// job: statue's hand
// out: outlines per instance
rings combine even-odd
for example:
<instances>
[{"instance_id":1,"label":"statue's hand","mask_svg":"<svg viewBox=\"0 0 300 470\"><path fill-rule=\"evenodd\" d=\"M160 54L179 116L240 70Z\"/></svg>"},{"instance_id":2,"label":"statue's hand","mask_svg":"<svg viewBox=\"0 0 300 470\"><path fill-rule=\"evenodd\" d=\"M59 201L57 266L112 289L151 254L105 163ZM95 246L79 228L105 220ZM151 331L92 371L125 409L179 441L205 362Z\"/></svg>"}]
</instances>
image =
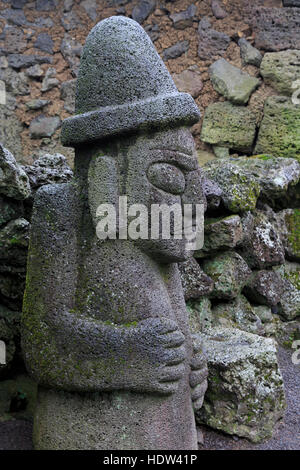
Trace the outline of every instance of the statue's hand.
<instances>
[{"instance_id":1,"label":"statue's hand","mask_svg":"<svg viewBox=\"0 0 300 470\"><path fill-rule=\"evenodd\" d=\"M192 335L193 343L193 355L191 361L190 385L191 389L191 395L194 411L199 410L202 406L204 398L205 393L207 389L207 378L208 374L207 363L205 354L203 350L203 345L201 339L196 335Z\"/></svg>"},{"instance_id":2,"label":"statue's hand","mask_svg":"<svg viewBox=\"0 0 300 470\"><path fill-rule=\"evenodd\" d=\"M148 374L148 383L149 391L159 393L165 395L173 393L177 390L179 380L183 377L186 365L183 363L186 357L186 353L184 345L185 338L182 332L180 331L176 322L166 318L150 318L139 323L140 333L138 344L138 349L147 360L148 368L145 364L145 373Z\"/></svg>"}]
</instances>

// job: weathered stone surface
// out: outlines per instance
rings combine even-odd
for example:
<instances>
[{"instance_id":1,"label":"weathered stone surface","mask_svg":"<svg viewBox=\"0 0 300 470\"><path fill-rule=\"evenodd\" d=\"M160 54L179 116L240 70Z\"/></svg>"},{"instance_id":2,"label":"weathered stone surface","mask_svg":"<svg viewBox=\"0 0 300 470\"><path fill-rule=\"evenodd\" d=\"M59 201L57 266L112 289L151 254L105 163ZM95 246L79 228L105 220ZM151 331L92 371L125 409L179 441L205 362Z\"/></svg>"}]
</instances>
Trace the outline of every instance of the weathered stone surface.
<instances>
[{"instance_id":1,"label":"weathered stone surface","mask_svg":"<svg viewBox=\"0 0 300 470\"><path fill-rule=\"evenodd\" d=\"M26 69L25 74L30 77L33 78L39 78L43 76L44 72L42 68L37 64Z\"/></svg>"},{"instance_id":2,"label":"weathered stone surface","mask_svg":"<svg viewBox=\"0 0 300 470\"><path fill-rule=\"evenodd\" d=\"M277 213L275 217L275 225L280 237L285 250L286 257L291 260L300 261L300 209L287 209Z\"/></svg>"},{"instance_id":3,"label":"weathered stone surface","mask_svg":"<svg viewBox=\"0 0 300 470\"><path fill-rule=\"evenodd\" d=\"M23 209L21 205L16 201L10 198L7 198L3 196L0 196L0 226L4 225L6 223L11 220L19 217L22 215Z\"/></svg>"},{"instance_id":4,"label":"weathered stone surface","mask_svg":"<svg viewBox=\"0 0 300 470\"><path fill-rule=\"evenodd\" d=\"M261 124L255 149L255 153L260 154L264 153L280 157L295 158L300 160L300 140L299 136L300 116L300 106L293 104L289 98L281 96L274 96L267 98L264 107L264 116Z\"/></svg>"},{"instance_id":5,"label":"weathered stone surface","mask_svg":"<svg viewBox=\"0 0 300 470\"><path fill-rule=\"evenodd\" d=\"M258 49L262 49L268 51L279 51L289 49L300 49L300 39L298 34L300 19L300 12L298 8L254 8L252 15L252 24L255 34L255 45Z\"/></svg>"},{"instance_id":6,"label":"weathered stone surface","mask_svg":"<svg viewBox=\"0 0 300 470\"><path fill-rule=\"evenodd\" d=\"M251 157L239 157L234 159L234 164L240 168L256 180L260 187L260 192L259 199L264 202L269 203L273 208L278 203L287 199L290 191L294 188L297 192L297 187L296 187L300 180L300 163L294 159L278 157L270 155L258 155Z\"/></svg>"},{"instance_id":7,"label":"weathered stone surface","mask_svg":"<svg viewBox=\"0 0 300 470\"><path fill-rule=\"evenodd\" d=\"M46 92L60 84L59 80L55 78L56 73L56 69L53 67L49 67L51 68L47 69L45 76L42 83L42 89L41 87L42 92Z\"/></svg>"},{"instance_id":8,"label":"weathered stone surface","mask_svg":"<svg viewBox=\"0 0 300 470\"><path fill-rule=\"evenodd\" d=\"M196 333L204 332L206 329L211 327L213 319L212 315L211 302L209 298L204 295L201 299L194 301L190 301L187 303L187 307L189 315L189 321L191 332L195 334Z\"/></svg>"},{"instance_id":9,"label":"weathered stone surface","mask_svg":"<svg viewBox=\"0 0 300 470\"><path fill-rule=\"evenodd\" d=\"M71 114L75 112L75 98L76 80L74 79L75 80L70 80L61 84L61 99L64 100L64 108Z\"/></svg>"},{"instance_id":10,"label":"weathered stone surface","mask_svg":"<svg viewBox=\"0 0 300 470\"><path fill-rule=\"evenodd\" d=\"M65 34L64 38L61 44L61 52L64 58L68 63L74 76L77 76L80 61L80 57L82 53L82 49L83 49L81 44L73 39L67 34Z\"/></svg>"},{"instance_id":11,"label":"weathered stone surface","mask_svg":"<svg viewBox=\"0 0 300 470\"><path fill-rule=\"evenodd\" d=\"M266 83L270 85L281 94L290 96L296 91L292 84L300 77L300 50L288 50L286 51L267 53L265 54L261 64L260 71Z\"/></svg>"},{"instance_id":12,"label":"weathered stone surface","mask_svg":"<svg viewBox=\"0 0 300 470\"><path fill-rule=\"evenodd\" d=\"M223 55L229 45L230 41L230 37L224 33L215 30L211 28L210 20L206 16L199 22L198 35L198 39L199 43L198 50L198 56L202 59L210 59L214 57L214 56Z\"/></svg>"},{"instance_id":13,"label":"weathered stone surface","mask_svg":"<svg viewBox=\"0 0 300 470\"><path fill-rule=\"evenodd\" d=\"M155 24L146 25L145 28L144 28L150 38L152 42L155 42L159 37L160 36L159 27L157 23L153 23Z\"/></svg>"},{"instance_id":14,"label":"weathered stone surface","mask_svg":"<svg viewBox=\"0 0 300 470\"><path fill-rule=\"evenodd\" d=\"M181 56L183 54L188 51L189 47L189 41L187 40L182 40L184 41L180 41L173 45L163 51L163 60L167 60L174 59Z\"/></svg>"},{"instance_id":15,"label":"weathered stone surface","mask_svg":"<svg viewBox=\"0 0 300 470\"><path fill-rule=\"evenodd\" d=\"M284 286L282 294L279 303L278 308L279 306L278 313L286 320L290 321L300 316L300 268L299 264L295 263L286 263L283 265L274 267L273 269L281 278L283 282Z\"/></svg>"},{"instance_id":16,"label":"weathered stone surface","mask_svg":"<svg viewBox=\"0 0 300 470\"><path fill-rule=\"evenodd\" d=\"M270 307L264 305L260 305L258 306L252 306L253 309L255 313L260 319L263 324L267 323L271 323L273 321L273 317L272 312Z\"/></svg>"},{"instance_id":17,"label":"weathered stone surface","mask_svg":"<svg viewBox=\"0 0 300 470\"><path fill-rule=\"evenodd\" d=\"M228 16L226 11L218 0L212 0L211 4L211 8L214 15L217 19L223 19Z\"/></svg>"},{"instance_id":18,"label":"weathered stone surface","mask_svg":"<svg viewBox=\"0 0 300 470\"><path fill-rule=\"evenodd\" d=\"M251 95L260 84L260 80L254 77L252 77L247 73L229 63L229 62L222 58L210 65L208 70L211 81L216 91L227 98L234 104L247 104L248 101Z\"/></svg>"},{"instance_id":19,"label":"weathered stone surface","mask_svg":"<svg viewBox=\"0 0 300 470\"><path fill-rule=\"evenodd\" d=\"M41 109L51 102L49 100L35 99L33 100L29 100L31 101L26 102L26 106L31 110L36 110Z\"/></svg>"},{"instance_id":20,"label":"weathered stone surface","mask_svg":"<svg viewBox=\"0 0 300 470\"><path fill-rule=\"evenodd\" d=\"M67 162L66 158L60 154L50 155L52 154L44 154L31 165L23 166L24 170L29 178L30 184L33 190L35 190L40 187L46 184L50 184L65 183L69 181L72 177L73 173Z\"/></svg>"},{"instance_id":21,"label":"weathered stone surface","mask_svg":"<svg viewBox=\"0 0 300 470\"><path fill-rule=\"evenodd\" d=\"M17 163L13 155L0 143L0 194L19 200L25 199L29 197L31 193L28 177L22 168Z\"/></svg>"},{"instance_id":22,"label":"weathered stone surface","mask_svg":"<svg viewBox=\"0 0 300 470\"><path fill-rule=\"evenodd\" d=\"M84 9L92 21L94 21L96 20L98 16L97 11L97 5L96 0L85 0L80 3L80 4Z\"/></svg>"},{"instance_id":23,"label":"weathered stone surface","mask_svg":"<svg viewBox=\"0 0 300 470\"><path fill-rule=\"evenodd\" d=\"M29 128L31 138L38 139L44 137L51 137L54 133L60 126L61 122L59 117L55 116L56 117L46 117L41 115L31 121Z\"/></svg>"},{"instance_id":24,"label":"weathered stone surface","mask_svg":"<svg viewBox=\"0 0 300 470\"><path fill-rule=\"evenodd\" d=\"M221 217L213 219L207 218L205 219L204 234L204 244L203 248L195 253L195 257L203 257L212 252L219 250L225 250L230 248L234 248L237 244L241 242L244 236L240 217L237 215L232 215L225 218Z\"/></svg>"},{"instance_id":25,"label":"weathered stone surface","mask_svg":"<svg viewBox=\"0 0 300 470\"><path fill-rule=\"evenodd\" d=\"M154 11L156 4L154 0L139 0L138 4L133 8L132 13L132 18L140 24L144 22L150 14Z\"/></svg>"},{"instance_id":26,"label":"weathered stone surface","mask_svg":"<svg viewBox=\"0 0 300 470\"><path fill-rule=\"evenodd\" d=\"M283 6L286 7L300 7L300 0L283 0Z\"/></svg>"},{"instance_id":27,"label":"weathered stone surface","mask_svg":"<svg viewBox=\"0 0 300 470\"><path fill-rule=\"evenodd\" d=\"M22 124L18 118L13 110L8 109L8 107L0 105L0 141L7 148L15 154L20 156L22 153L22 148L20 134L23 130ZM8 99L8 92L7 97Z\"/></svg>"},{"instance_id":28,"label":"weathered stone surface","mask_svg":"<svg viewBox=\"0 0 300 470\"><path fill-rule=\"evenodd\" d=\"M16 348L14 338L17 334L20 321L20 313L18 312L11 311L2 305L0 303L0 340L4 341L6 346L6 364L0 364L0 377L2 377L11 367L13 359L15 354ZM0 396L0 407L1 405L2 393ZM1 383L1 391L2 389L2 381ZM0 410L0 412L4 410Z\"/></svg>"},{"instance_id":29,"label":"weathered stone surface","mask_svg":"<svg viewBox=\"0 0 300 470\"><path fill-rule=\"evenodd\" d=\"M214 210L218 208L220 204L221 200L222 192L221 188L219 187L217 183L209 179L204 176L202 182L203 180L203 188L207 203L207 210Z\"/></svg>"},{"instance_id":30,"label":"weathered stone surface","mask_svg":"<svg viewBox=\"0 0 300 470\"><path fill-rule=\"evenodd\" d=\"M216 429L232 434L247 438L254 442L258 442L271 437L277 422L283 417L285 406L285 400L283 382L276 355L276 346L274 340L249 333L237 329L214 327L209 333L201 334L207 353L209 374L208 379L208 389L206 393L203 408L196 413L196 420L200 423L204 423Z\"/></svg>"},{"instance_id":31,"label":"weathered stone surface","mask_svg":"<svg viewBox=\"0 0 300 470\"><path fill-rule=\"evenodd\" d=\"M8 64L13 68L17 69L30 67L36 64L51 63L52 61L51 57L46 57L38 55L30 55L14 54L10 54L8 57Z\"/></svg>"},{"instance_id":32,"label":"weathered stone surface","mask_svg":"<svg viewBox=\"0 0 300 470\"><path fill-rule=\"evenodd\" d=\"M195 299L199 299L200 297L211 293L213 289L213 282L211 278L205 274L198 263L194 258L190 258L190 259L184 262L178 264L179 269L181 277L181 280L184 292L185 300Z\"/></svg>"},{"instance_id":33,"label":"weathered stone surface","mask_svg":"<svg viewBox=\"0 0 300 470\"><path fill-rule=\"evenodd\" d=\"M29 223L25 218L20 218L11 221L6 224L0 231L0 259L2 264L8 263L14 266L26 266L27 251L29 238ZM22 291L20 294L22 295Z\"/></svg>"},{"instance_id":34,"label":"weathered stone surface","mask_svg":"<svg viewBox=\"0 0 300 470\"><path fill-rule=\"evenodd\" d=\"M57 1L55 0L36 0L36 9L39 11L51 11L55 9L57 5Z\"/></svg>"},{"instance_id":35,"label":"weathered stone surface","mask_svg":"<svg viewBox=\"0 0 300 470\"><path fill-rule=\"evenodd\" d=\"M102 21L93 28L85 44L78 77L75 110L77 115L65 120L63 142L76 147L76 181L67 184L45 185L36 193L34 205L23 316L23 350L28 369L39 384L38 408L35 417L35 447L41 449L138 449L197 449L197 437L193 409L201 407L206 387L206 364L201 345L194 341L190 332L182 287L177 263L186 261L191 254L186 245L186 239L165 239L161 234L151 239L135 238L98 241L101 236L97 209L104 200L116 205L120 195L126 193L129 205L140 203L149 209L153 203L172 205L176 203L204 203L201 174L196 155L194 141L188 127L200 117L192 97L178 91L146 32L134 21L119 15ZM177 166L184 159L187 168L184 175ZM127 433L119 432L125 425Z\"/></svg>"},{"instance_id":36,"label":"weathered stone surface","mask_svg":"<svg viewBox=\"0 0 300 470\"><path fill-rule=\"evenodd\" d=\"M214 155L218 158L229 158L230 154L229 153L229 149L227 147L215 146L217 145L213 146Z\"/></svg>"},{"instance_id":37,"label":"weathered stone surface","mask_svg":"<svg viewBox=\"0 0 300 470\"><path fill-rule=\"evenodd\" d=\"M251 268L252 267L263 269L278 264L282 264L284 261L284 248L279 235L274 226L270 221L266 213L256 209L252 215L249 211L242 219L242 221L244 232L244 240L240 252Z\"/></svg>"},{"instance_id":38,"label":"weathered stone surface","mask_svg":"<svg viewBox=\"0 0 300 470\"><path fill-rule=\"evenodd\" d=\"M26 49L27 43L26 39L21 29L16 27L11 26L7 26L3 28L4 42L4 49L6 54L16 53L20 53L24 51Z\"/></svg>"},{"instance_id":39,"label":"weathered stone surface","mask_svg":"<svg viewBox=\"0 0 300 470\"><path fill-rule=\"evenodd\" d=\"M232 299L238 296L250 277L251 271L246 263L238 253L229 251L217 255L213 258L204 260L202 264L203 271L214 281L214 289L210 295L212 298L223 299Z\"/></svg>"},{"instance_id":40,"label":"weathered stone surface","mask_svg":"<svg viewBox=\"0 0 300 470\"><path fill-rule=\"evenodd\" d=\"M237 328L250 333L262 335L264 334L264 329L261 321L251 305L243 295L240 295L228 303L220 303L212 309L212 326L219 326L227 328Z\"/></svg>"},{"instance_id":41,"label":"weathered stone surface","mask_svg":"<svg viewBox=\"0 0 300 470\"><path fill-rule=\"evenodd\" d=\"M206 108L201 133L201 139L205 142L215 145L226 147L233 150L250 153L251 151L255 136L256 128L256 115L250 109L243 107L235 106L228 102L218 102L210 105Z\"/></svg>"},{"instance_id":42,"label":"weathered stone surface","mask_svg":"<svg viewBox=\"0 0 300 470\"><path fill-rule=\"evenodd\" d=\"M172 77L176 86L179 91L189 93L195 98L199 96L201 91L203 87L203 83L201 79L201 75L198 69L187 69L182 72L178 74L173 74Z\"/></svg>"},{"instance_id":43,"label":"weathered stone surface","mask_svg":"<svg viewBox=\"0 0 300 470\"><path fill-rule=\"evenodd\" d=\"M53 49L54 43L49 34L45 33L40 33L37 37L37 38L34 44L34 47L42 51L46 52L50 54L53 54Z\"/></svg>"},{"instance_id":44,"label":"weathered stone surface","mask_svg":"<svg viewBox=\"0 0 300 470\"><path fill-rule=\"evenodd\" d=\"M163 122L168 125L172 122L179 122L189 124L197 122L200 114L198 108L190 95L178 92L174 83L166 67L161 65L161 60L147 34L139 30L140 26L132 20L132 28L128 29L126 23L129 19L122 16L115 16L115 20L118 24L118 29L112 26L110 19L103 20L102 32L103 49L99 50L96 40L98 29L93 29L89 38L89 48L85 49L81 58L81 68L77 83L77 94L76 115L64 120L61 136L63 145L69 146L86 142L96 141L107 136L123 134L131 129L148 127L160 129ZM138 42L139 46L132 51L128 46L128 41ZM131 67L132 60L140 64L138 70L133 71ZM110 57L115 55L117 49L120 56L117 61L111 61ZM117 35L122 25L129 34ZM98 77L98 68L104 71L100 81ZM86 85L87 79L91 84L90 89ZM149 56L145 59L145 50ZM121 61L123 65L121 69L119 65ZM99 103L97 108L94 102Z\"/></svg>"},{"instance_id":45,"label":"weathered stone surface","mask_svg":"<svg viewBox=\"0 0 300 470\"><path fill-rule=\"evenodd\" d=\"M22 9L26 4L29 1L27 0L12 0L11 3L12 8L18 9Z\"/></svg>"},{"instance_id":46,"label":"weathered stone surface","mask_svg":"<svg viewBox=\"0 0 300 470\"><path fill-rule=\"evenodd\" d=\"M173 22L174 29L175 28L181 30L185 29L187 27L191 27L193 23L193 21L197 11L197 7L193 4L192 4L186 10L176 13L170 15L170 17Z\"/></svg>"},{"instance_id":47,"label":"weathered stone surface","mask_svg":"<svg viewBox=\"0 0 300 470\"><path fill-rule=\"evenodd\" d=\"M235 165L235 159L229 159L227 160L217 160L207 163L202 167L205 177L217 183L222 191L221 197L224 205L230 212L237 213L253 210L256 206L256 202L260 192L260 187L259 185L253 176L248 174Z\"/></svg>"},{"instance_id":48,"label":"weathered stone surface","mask_svg":"<svg viewBox=\"0 0 300 470\"><path fill-rule=\"evenodd\" d=\"M61 22L66 32L72 31L72 30L80 28L83 26L78 16L75 11L71 11L67 13L64 13L61 19Z\"/></svg>"},{"instance_id":49,"label":"weathered stone surface","mask_svg":"<svg viewBox=\"0 0 300 470\"><path fill-rule=\"evenodd\" d=\"M276 272L272 271L261 270L257 272L253 273L250 279L244 289L245 294L249 300L256 304L260 304L268 306L272 306L277 305L280 300L282 294L284 289L284 286L281 278Z\"/></svg>"},{"instance_id":50,"label":"weathered stone surface","mask_svg":"<svg viewBox=\"0 0 300 470\"><path fill-rule=\"evenodd\" d=\"M6 86L6 91L10 92L14 95L25 95L29 94L29 87L28 78L24 72L18 73L14 70L9 67L4 70L0 70L0 79L4 81ZM12 109L12 102L14 98L6 92L6 105L4 106L0 105L2 112L6 112ZM14 109L15 107L15 103L13 103Z\"/></svg>"},{"instance_id":51,"label":"weathered stone surface","mask_svg":"<svg viewBox=\"0 0 300 470\"><path fill-rule=\"evenodd\" d=\"M23 11L18 9L6 9L1 11L0 16L6 19L9 24L12 24L18 26L29 26L30 23L28 22L26 17Z\"/></svg>"},{"instance_id":52,"label":"weathered stone surface","mask_svg":"<svg viewBox=\"0 0 300 470\"><path fill-rule=\"evenodd\" d=\"M249 65L253 65L259 68L262 60L262 55L259 50L254 47L244 38L240 38L238 42L239 48L240 46L241 57L244 65L249 64Z\"/></svg>"}]
</instances>

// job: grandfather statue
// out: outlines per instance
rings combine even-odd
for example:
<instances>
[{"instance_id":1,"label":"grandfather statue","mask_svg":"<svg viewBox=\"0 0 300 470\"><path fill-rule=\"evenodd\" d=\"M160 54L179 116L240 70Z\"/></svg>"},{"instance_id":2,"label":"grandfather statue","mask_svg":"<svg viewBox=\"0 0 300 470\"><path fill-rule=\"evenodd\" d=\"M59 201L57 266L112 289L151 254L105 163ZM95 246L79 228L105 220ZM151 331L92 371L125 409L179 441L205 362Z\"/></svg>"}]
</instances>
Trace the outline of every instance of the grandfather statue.
<instances>
[{"instance_id":1,"label":"grandfather statue","mask_svg":"<svg viewBox=\"0 0 300 470\"><path fill-rule=\"evenodd\" d=\"M161 229L156 237L126 237L121 222L116 228L116 236L101 237L97 231L104 213L98 208L112 206L119 215L125 196L128 209L137 204L150 209L152 205L204 204L200 170L198 166L193 139L188 127L199 120L199 110L190 95L178 92L171 77L148 36L139 24L128 18L116 16L100 21L88 35L82 55L76 90L76 114L63 122L61 137L63 145L75 147L75 175L72 183L44 186L37 193L33 211L22 324L22 346L28 371L38 384L38 397L34 421L34 444L36 449L168 450L197 449L197 438L193 410L201 407L206 387L206 369L201 347L192 341L177 263L188 259L192 254L184 237L163 238Z\"/></svg>"}]
</instances>

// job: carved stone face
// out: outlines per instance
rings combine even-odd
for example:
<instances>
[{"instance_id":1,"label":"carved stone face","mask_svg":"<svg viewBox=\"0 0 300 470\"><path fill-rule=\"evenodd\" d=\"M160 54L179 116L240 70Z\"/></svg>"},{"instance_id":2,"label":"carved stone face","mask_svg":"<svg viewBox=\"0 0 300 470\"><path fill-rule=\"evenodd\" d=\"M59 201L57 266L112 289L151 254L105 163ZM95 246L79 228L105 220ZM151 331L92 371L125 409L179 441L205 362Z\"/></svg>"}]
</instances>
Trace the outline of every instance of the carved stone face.
<instances>
[{"instance_id":1,"label":"carved stone face","mask_svg":"<svg viewBox=\"0 0 300 470\"><path fill-rule=\"evenodd\" d=\"M151 227L151 208L153 204L171 206L175 204L180 205L183 211L183 204L192 204L194 209L196 204L204 203L201 179L201 174L198 164L193 137L188 129L182 127L140 136L133 141L127 140L121 142L115 156L107 156L107 152L93 159L90 166L89 177L89 198L91 213L96 224L97 220L94 215L99 203L117 201L118 196L127 196L128 209L132 204L143 204L148 210L148 229L150 235ZM166 263L183 261L193 254L187 247L187 241L184 237L180 239L173 239L174 229L173 217L171 215L171 239L164 239L160 223L158 238L139 239L132 241L148 254L162 262Z\"/></svg>"}]
</instances>

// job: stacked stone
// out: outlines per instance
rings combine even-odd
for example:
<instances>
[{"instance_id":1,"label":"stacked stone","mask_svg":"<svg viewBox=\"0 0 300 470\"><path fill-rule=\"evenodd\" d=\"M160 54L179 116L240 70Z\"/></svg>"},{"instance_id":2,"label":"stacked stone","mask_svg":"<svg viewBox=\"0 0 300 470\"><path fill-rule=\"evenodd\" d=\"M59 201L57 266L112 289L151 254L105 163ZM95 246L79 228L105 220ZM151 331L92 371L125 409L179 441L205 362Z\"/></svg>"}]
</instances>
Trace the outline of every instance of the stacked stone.
<instances>
[{"instance_id":1,"label":"stacked stone","mask_svg":"<svg viewBox=\"0 0 300 470\"><path fill-rule=\"evenodd\" d=\"M22 361L20 353L20 322L23 294L25 286L26 268L32 202L34 194L39 187L46 184L67 182L73 175L63 155L44 155L31 166L22 167L16 161L12 154L0 143L0 340L4 342L6 347L6 364L0 364L0 413L3 418L10 410L12 401L18 396L18 400L22 402L21 410L28 401L28 394L34 395L33 389L27 376L24 380L15 379L16 370L22 370ZM14 376L14 382L10 378Z\"/></svg>"},{"instance_id":2,"label":"stacked stone","mask_svg":"<svg viewBox=\"0 0 300 470\"><path fill-rule=\"evenodd\" d=\"M247 437L256 442L271 435L274 425L283 414L284 406L284 396L281 375L277 365L275 340L286 339L285 331L292 340L299 334L300 298L299 282L300 274L300 213L299 209L300 179L300 164L296 159L262 155L253 157L239 157L213 160L202 167L205 177L216 186L210 190L205 222L205 235L203 248L194 254L194 258L180 266L182 279L193 330L201 334L208 351L209 385L204 406L197 414L198 421L229 433ZM237 379L244 392L236 387ZM227 347L226 360L222 354Z\"/></svg>"}]
</instances>

